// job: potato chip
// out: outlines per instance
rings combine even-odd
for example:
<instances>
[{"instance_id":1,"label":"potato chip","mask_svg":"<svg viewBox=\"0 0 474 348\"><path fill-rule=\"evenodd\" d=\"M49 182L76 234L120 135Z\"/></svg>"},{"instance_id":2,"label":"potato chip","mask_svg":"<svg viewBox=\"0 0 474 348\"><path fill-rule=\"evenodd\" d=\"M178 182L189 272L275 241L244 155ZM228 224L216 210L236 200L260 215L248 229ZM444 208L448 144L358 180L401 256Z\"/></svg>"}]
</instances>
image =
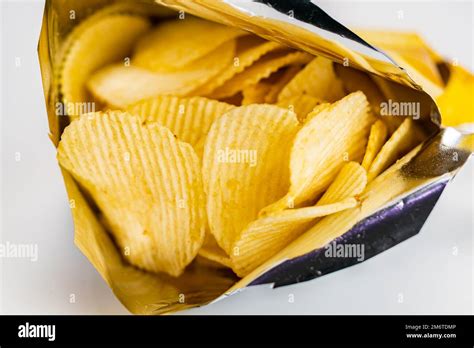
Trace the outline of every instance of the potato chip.
<instances>
[{"instance_id":1,"label":"potato chip","mask_svg":"<svg viewBox=\"0 0 474 348\"><path fill-rule=\"evenodd\" d=\"M308 64L283 88L278 97L278 101L280 101L303 94L307 94L331 102L336 101L344 96L342 84L335 74L332 61L322 57L316 57Z\"/></svg>"},{"instance_id":2,"label":"potato chip","mask_svg":"<svg viewBox=\"0 0 474 348\"><path fill-rule=\"evenodd\" d=\"M195 73L175 73L165 74L153 73L147 70L133 66L125 66L121 64L117 64L108 66L100 70L91 77L87 84L89 90L96 100L106 104L110 107L122 109L138 101L160 95L185 95L193 88L192 83L203 74L200 70Z\"/></svg>"},{"instance_id":3,"label":"potato chip","mask_svg":"<svg viewBox=\"0 0 474 348\"><path fill-rule=\"evenodd\" d=\"M61 166L70 172L74 177L91 195L101 210L111 230L125 257L134 265L146 270L156 272L165 272L174 276L179 276L196 255L203 242L206 227L205 200L202 185L199 161L190 145L177 140L168 129L157 124L142 126L140 120L127 113L116 112L100 113L85 114L65 129L58 150L58 158Z\"/></svg>"},{"instance_id":4,"label":"potato chip","mask_svg":"<svg viewBox=\"0 0 474 348\"><path fill-rule=\"evenodd\" d=\"M357 207L358 201L354 198L347 198L346 200L332 204L300 208L280 211L261 218L249 224L239 236L236 243L232 249L231 258L234 272L243 277L308 229L313 224L316 218L336 213L347 209Z\"/></svg>"},{"instance_id":5,"label":"potato chip","mask_svg":"<svg viewBox=\"0 0 474 348\"><path fill-rule=\"evenodd\" d=\"M207 136L203 159L203 172L204 188L208 198L207 209L210 230L223 250L229 254L235 237L244 229L247 224L255 219L262 208L284 195L288 189L288 157L291 142L299 126L295 114L273 105L264 105L253 104L232 109L227 113L215 120Z\"/></svg>"},{"instance_id":6,"label":"potato chip","mask_svg":"<svg viewBox=\"0 0 474 348\"><path fill-rule=\"evenodd\" d=\"M270 52L284 49L286 47L275 42L267 41L258 37L252 36L245 36L237 39L236 44L236 53L231 63L219 74L214 78L208 81L205 85L198 88L193 94L196 95L206 96L211 94L214 90L239 73L240 73L259 59L266 54Z\"/></svg>"},{"instance_id":7,"label":"potato chip","mask_svg":"<svg viewBox=\"0 0 474 348\"><path fill-rule=\"evenodd\" d=\"M129 106L127 110L132 114L140 117L143 122L147 123L156 122L168 128L177 136L179 140L189 143L194 147L202 137L206 135L213 121L235 106L202 97L181 98L174 96L159 96L154 98L148 99Z\"/></svg>"},{"instance_id":8,"label":"potato chip","mask_svg":"<svg viewBox=\"0 0 474 348\"><path fill-rule=\"evenodd\" d=\"M272 74L267 78L261 80L257 83L244 88L242 92L243 96L242 105L246 105L256 103L265 103L270 104L275 103L279 92L296 73L301 70L300 66L297 65L284 68Z\"/></svg>"},{"instance_id":9,"label":"potato chip","mask_svg":"<svg viewBox=\"0 0 474 348\"><path fill-rule=\"evenodd\" d=\"M237 284L236 288L247 285L246 279L251 280L284 260L292 259L323 247L348 231L356 224L374 213L386 204L413 190L421 184L426 185L426 179L414 179L408 180L404 175L400 173L400 169L414 157L419 151L421 146L419 146L402 158L367 185L364 191L357 199L362 203L354 208L345 210L325 217L318 221L315 225L262 264L254 270L242 281ZM434 177L431 181L436 181Z\"/></svg>"},{"instance_id":10,"label":"potato chip","mask_svg":"<svg viewBox=\"0 0 474 348\"><path fill-rule=\"evenodd\" d=\"M266 96L264 102L267 103L272 104L277 102L279 93L298 72L301 71L302 67L301 65L294 65L283 69L273 74L268 78L263 81L270 83L271 87Z\"/></svg>"},{"instance_id":11,"label":"potato chip","mask_svg":"<svg viewBox=\"0 0 474 348\"><path fill-rule=\"evenodd\" d=\"M243 95L242 104L243 105L255 104L257 103L261 104L265 103L266 96L270 91L272 87L268 82L264 82L260 81L261 82L245 87L242 92Z\"/></svg>"},{"instance_id":12,"label":"potato chip","mask_svg":"<svg viewBox=\"0 0 474 348\"><path fill-rule=\"evenodd\" d=\"M367 183L366 171L357 162L349 162L343 167L317 204L312 207L292 209L272 213L249 224L236 240L231 257L234 271L239 275L244 276L300 235L317 222L317 218L354 207L359 203L355 197L363 192Z\"/></svg>"},{"instance_id":13,"label":"potato chip","mask_svg":"<svg viewBox=\"0 0 474 348\"><path fill-rule=\"evenodd\" d=\"M385 101L385 98L382 92L377 85L371 78L369 74L356 69L336 64L335 67L336 73L340 78L343 84L344 88L348 93L352 93L358 91L362 91L366 96L371 106L373 112L380 115L380 109L381 103Z\"/></svg>"},{"instance_id":14,"label":"potato chip","mask_svg":"<svg viewBox=\"0 0 474 348\"><path fill-rule=\"evenodd\" d=\"M208 233L206 236L204 243L198 254L206 259L210 260L227 267L232 269L232 262L229 256L225 252L218 244L213 235Z\"/></svg>"},{"instance_id":15,"label":"potato chip","mask_svg":"<svg viewBox=\"0 0 474 348\"><path fill-rule=\"evenodd\" d=\"M379 151L382 147L386 139L388 134L388 130L386 125L380 120L379 120L373 124L371 128L366 150L362 163L362 166L367 170L368 170Z\"/></svg>"},{"instance_id":16,"label":"potato chip","mask_svg":"<svg viewBox=\"0 0 474 348\"><path fill-rule=\"evenodd\" d=\"M186 68L187 66L204 57L230 41L232 41L239 36L246 35L247 33L239 29L219 24L213 22L190 16L186 16L184 19L167 21L161 23L138 42L132 61L134 65L156 72L169 72L180 71Z\"/></svg>"},{"instance_id":17,"label":"potato chip","mask_svg":"<svg viewBox=\"0 0 474 348\"><path fill-rule=\"evenodd\" d=\"M416 126L411 118L405 118L400 126L383 146L373 161L368 171L368 180L371 181L397 160L424 140L424 133Z\"/></svg>"},{"instance_id":18,"label":"potato chip","mask_svg":"<svg viewBox=\"0 0 474 348\"><path fill-rule=\"evenodd\" d=\"M312 56L305 52L291 51L287 51L283 50L269 53L265 55L251 66L234 76L212 92L209 96L218 99L231 96L251 85L258 83L259 81L268 77L273 73L284 67L291 65L303 64L309 61Z\"/></svg>"},{"instance_id":19,"label":"potato chip","mask_svg":"<svg viewBox=\"0 0 474 348\"><path fill-rule=\"evenodd\" d=\"M86 82L93 71L101 67L124 58L130 51L137 38L143 34L149 29L150 25L149 21L143 17L121 14L115 14L109 16L101 17L97 20L88 23L87 27L81 27L78 32L72 32L70 36L71 40L60 69L59 83L60 83L59 89L64 103L76 103L88 101L89 97L85 87Z\"/></svg>"},{"instance_id":20,"label":"potato chip","mask_svg":"<svg viewBox=\"0 0 474 348\"><path fill-rule=\"evenodd\" d=\"M442 122L443 126L457 126L466 123L474 123L474 104L472 101L472 97L474 94L474 76L468 71L459 66L450 66L450 76L446 88L440 96L436 100L442 116Z\"/></svg>"},{"instance_id":21,"label":"potato chip","mask_svg":"<svg viewBox=\"0 0 474 348\"><path fill-rule=\"evenodd\" d=\"M348 160L361 161L364 152L371 124L375 121L374 117L371 113L367 99L362 92L355 92L332 104L324 104L317 106L313 112L309 115L305 124L296 136L292 147L290 160L291 184L289 192L281 199L262 210L261 216L273 211L283 210L288 207L297 207L314 199L328 187L334 177Z\"/></svg>"},{"instance_id":22,"label":"potato chip","mask_svg":"<svg viewBox=\"0 0 474 348\"><path fill-rule=\"evenodd\" d=\"M229 41L207 56L196 61L185 70L169 73L155 73L132 65L130 66L115 65L104 68L92 76L87 85L89 89L96 99L100 101L105 102L108 106L116 108L123 108L138 101L160 95L174 95L181 96L189 94L195 89L206 82L223 69L232 58L235 50L235 42Z\"/></svg>"},{"instance_id":23,"label":"potato chip","mask_svg":"<svg viewBox=\"0 0 474 348\"><path fill-rule=\"evenodd\" d=\"M334 180L329 187L318 201L316 206L323 205L332 204L350 197L355 197L361 194L364 190L367 184L367 172L358 162L349 162L343 166Z\"/></svg>"},{"instance_id":24,"label":"potato chip","mask_svg":"<svg viewBox=\"0 0 474 348\"><path fill-rule=\"evenodd\" d=\"M306 94L302 94L285 99L278 102L277 105L288 109L291 111L295 112L300 122L304 122L307 116L315 107L324 102L318 98Z\"/></svg>"}]
</instances>

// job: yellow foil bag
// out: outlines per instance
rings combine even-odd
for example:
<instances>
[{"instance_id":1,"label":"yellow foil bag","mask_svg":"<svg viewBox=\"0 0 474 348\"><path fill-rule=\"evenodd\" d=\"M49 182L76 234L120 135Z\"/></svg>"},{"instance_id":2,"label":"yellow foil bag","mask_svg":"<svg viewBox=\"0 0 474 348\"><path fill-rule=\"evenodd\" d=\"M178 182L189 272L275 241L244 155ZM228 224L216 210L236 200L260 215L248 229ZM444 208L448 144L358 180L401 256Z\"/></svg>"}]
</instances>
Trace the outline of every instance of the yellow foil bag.
<instances>
[{"instance_id":1,"label":"yellow foil bag","mask_svg":"<svg viewBox=\"0 0 474 348\"><path fill-rule=\"evenodd\" d=\"M420 119L416 122L432 137L371 182L360 198L365 202L362 206L342 211L325 218L259 266L239 277L223 264L233 261L212 252L216 241L208 241L208 249L199 254L179 277L147 272L130 265L108 231L94 202L66 170L62 169L75 227L75 242L130 312L137 314L154 314L169 313L206 304L236 292L252 284L271 283L281 285L307 280L346 266L342 264L314 270L315 260L303 259L354 229L369 218L383 221L382 210L414 195L422 196L422 192L439 192L465 161L472 150L472 136L444 126L453 126L473 121L473 75L461 68L449 66L415 34L357 31L358 36L333 20L315 5L305 2L292 1L292 8L284 1L270 1L272 6L256 2L200 0L196 1L154 0L135 1L77 0L47 0L38 47L51 139L57 147L63 131L77 115L89 110L88 98L83 89L90 75L96 70L117 60L126 60L130 54L130 44L154 23L189 14L248 31L275 43L264 47L260 53L274 55L276 60L267 66L308 62L308 53L328 58L336 63L335 72L346 82L345 89L350 92L362 89L375 109L381 105L380 94L395 100L412 100L421 103ZM101 22L94 19L109 15L109 28L125 31L115 41L111 39L108 47L97 48L109 51L108 60L75 44L71 33L83 34L92 46L98 37L87 33L91 26ZM243 75L236 81L249 84L244 91L245 98L262 101L274 92L274 102L284 106L288 99L277 100L275 92L269 85L250 84L256 77ZM375 127L371 147L380 149L379 138L393 133L400 123L395 122L382 131ZM425 219L421 218L421 225L404 227L408 234L401 240L418 232ZM286 45L307 52L285 57ZM232 93L236 86L222 84L220 95ZM311 25L308 13L318 16L321 26ZM310 109L320 103L317 98L309 97ZM366 44L362 39L385 51L390 57ZM261 95L252 94L256 86L267 92ZM296 68L288 70L288 79L299 72ZM219 262L210 261L206 253L214 255ZM306 84L302 81L291 88L297 89ZM380 252L393 245L388 244L375 252ZM244 31L227 35L245 35ZM237 68L229 76L240 74ZM436 200L427 203L430 210ZM378 161L374 154L369 161ZM163 62L172 65L179 62ZM138 16L146 21L136 20Z\"/></svg>"}]
</instances>

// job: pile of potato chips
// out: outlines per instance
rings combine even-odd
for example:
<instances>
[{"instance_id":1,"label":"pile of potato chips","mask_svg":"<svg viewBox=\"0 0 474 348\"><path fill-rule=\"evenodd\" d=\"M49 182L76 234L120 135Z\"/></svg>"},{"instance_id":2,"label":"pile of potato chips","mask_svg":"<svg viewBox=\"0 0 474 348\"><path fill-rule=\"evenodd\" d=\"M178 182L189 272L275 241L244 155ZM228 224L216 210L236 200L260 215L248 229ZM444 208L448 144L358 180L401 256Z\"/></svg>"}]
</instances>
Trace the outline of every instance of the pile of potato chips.
<instances>
[{"instance_id":1,"label":"pile of potato chips","mask_svg":"<svg viewBox=\"0 0 474 348\"><path fill-rule=\"evenodd\" d=\"M128 261L140 269L179 276L196 257L203 257L231 269L239 276L243 277L311 228L323 217L364 204L360 197L369 183L426 138L425 132L409 117L380 117L378 104L384 97L376 83L365 73L333 64L330 60L268 41L242 30L186 15L154 21L126 6L117 6L96 12L72 31L62 51L60 68L57 72L62 103L95 102L96 112L70 115L72 120L63 133L58 149L60 165L71 174L97 206L105 224Z\"/></svg>"}]
</instances>

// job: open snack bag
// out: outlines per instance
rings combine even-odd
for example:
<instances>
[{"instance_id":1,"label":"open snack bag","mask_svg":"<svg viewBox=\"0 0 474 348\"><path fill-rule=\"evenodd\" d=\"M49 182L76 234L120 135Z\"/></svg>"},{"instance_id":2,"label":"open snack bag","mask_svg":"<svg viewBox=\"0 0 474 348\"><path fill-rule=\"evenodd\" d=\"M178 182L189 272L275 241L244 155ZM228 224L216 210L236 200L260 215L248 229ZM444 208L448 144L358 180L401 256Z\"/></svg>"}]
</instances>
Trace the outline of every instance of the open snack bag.
<instances>
[{"instance_id":1,"label":"open snack bag","mask_svg":"<svg viewBox=\"0 0 474 348\"><path fill-rule=\"evenodd\" d=\"M311 279L367 259L418 233L447 183L468 158L473 148L473 135L451 127L473 121L473 75L458 66L449 65L414 33L350 31L309 1L285 2L159 0L155 1L47 0L39 45L39 53L52 142L57 148L57 156L67 190L75 227L75 242L130 312L138 314L169 313L212 302L254 284L281 286ZM362 244L365 257L334 257L341 247Z\"/></svg>"}]
</instances>

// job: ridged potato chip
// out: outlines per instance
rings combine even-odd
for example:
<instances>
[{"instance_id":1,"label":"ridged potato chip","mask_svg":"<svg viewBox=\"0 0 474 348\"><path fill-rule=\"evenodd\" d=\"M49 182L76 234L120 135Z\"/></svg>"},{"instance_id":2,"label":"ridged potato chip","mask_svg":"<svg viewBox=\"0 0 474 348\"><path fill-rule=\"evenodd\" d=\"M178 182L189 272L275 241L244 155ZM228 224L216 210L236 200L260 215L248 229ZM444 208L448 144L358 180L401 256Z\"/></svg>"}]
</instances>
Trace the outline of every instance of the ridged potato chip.
<instances>
[{"instance_id":1,"label":"ridged potato chip","mask_svg":"<svg viewBox=\"0 0 474 348\"><path fill-rule=\"evenodd\" d=\"M211 94L214 90L239 73L240 73L259 59L266 54L270 52L284 49L285 47L280 44L262 39L254 36L245 36L237 39L236 42L236 51L235 56L232 61L223 71L205 84L197 89L194 93L196 95L206 96Z\"/></svg>"},{"instance_id":2,"label":"ridged potato chip","mask_svg":"<svg viewBox=\"0 0 474 348\"><path fill-rule=\"evenodd\" d=\"M304 122L308 114L318 105L324 103L321 99L305 94L301 94L303 95L294 96L287 99L282 100L277 103L278 106L283 107L295 112L300 122Z\"/></svg>"},{"instance_id":3,"label":"ridged potato chip","mask_svg":"<svg viewBox=\"0 0 474 348\"><path fill-rule=\"evenodd\" d=\"M356 197L364 191L368 181L367 176L367 172L359 163L351 161L343 166L332 183L318 201L316 205L324 205L336 203L350 197Z\"/></svg>"},{"instance_id":4,"label":"ridged potato chip","mask_svg":"<svg viewBox=\"0 0 474 348\"><path fill-rule=\"evenodd\" d=\"M273 211L283 210L288 207L298 207L314 199L328 187L334 177L348 160L361 161L365 149L371 125L375 120L370 110L368 102L363 92L355 92L332 104L319 104L308 117L302 129L297 133L292 147L290 160L291 184L289 192L281 199L262 210L261 216Z\"/></svg>"},{"instance_id":5,"label":"ridged potato chip","mask_svg":"<svg viewBox=\"0 0 474 348\"><path fill-rule=\"evenodd\" d=\"M213 121L234 107L233 105L201 97L195 97L185 98L173 96L157 96L159 97L144 100L135 104L129 106L126 110L132 114L140 117L143 122L147 123L156 122L170 129L180 140L190 144L194 147L198 144L199 140L206 135L210 128Z\"/></svg>"},{"instance_id":6,"label":"ridged potato chip","mask_svg":"<svg viewBox=\"0 0 474 348\"><path fill-rule=\"evenodd\" d=\"M257 61L252 65L240 73L235 75L229 80L214 90L209 96L213 98L219 99L231 96L251 85L258 83L259 81L268 77L273 73L286 66L293 65L303 64L309 61L312 56L304 52L283 50L283 51L270 52Z\"/></svg>"},{"instance_id":7,"label":"ridged potato chip","mask_svg":"<svg viewBox=\"0 0 474 348\"><path fill-rule=\"evenodd\" d=\"M222 265L228 268L232 268L232 262L229 256L225 252L218 244L213 235L208 233L206 236L204 243L198 254L203 257L207 259Z\"/></svg>"},{"instance_id":8,"label":"ridged potato chip","mask_svg":"<svg viewBox=\"0 0 474 348\"><path fill-rule=\"evenodd\" d=\"M376 156L384 144L386 140L388 133L388 129L386 125L380 119L373 124L371 128L366 150L362 163L362 166L367 170L368 170Z\"/></svg>"},{"instance_id":9,"label":"ridged potato chip","mask_svg":"<svg viewBox=\"0 0 474 348\"><path fill-rule=\"evenodd\" d=\"M124 58L131 50L133 45L139 36L143 35L150 27L150 22L146 18L138 16L122 14L115 14L107 16L94 17L86 27L82 27L76 32L73 31L70 35L70 43L66 52L59 71L59 90L62 95L63 102L68 103L82 103L90 99L85 86L87 81L92 73L99 68Z\"/></svg>"},{"instance_id":10,"label":"ridged potato chip","mask_svg":"<svg viewBox=\"0 0 474 348\"><path fill-rule=\"evenodd\" d=\"M205 199L202 184L199 160L190 145L179 141L175 137L168 129L157 124L143 126L138 118L126 113L118 112L98 113L85 114L65 129L58 150L58 160L91 195L104 215L105 219L124 255L133 265L149 271L158 272L165 272L173 276L179 276L196 255L203 242L206 228Z\"/></svg>"},{"instance_id":11,"label":"ridged potato chip","mask_svg":"<svg viewBox=\"0 0 474 348\"><path fill-rule=\"evenodd\" d=\"M417 145L423 141L425 136L421 130L416 125L411 118L405 118L405 119L396 131L391 136L378 153L370 166L368 173L368 180L371 181L397 160L407 153Z\"/></svg>"},{"instance_id":12,"label":"ridged potato chip","mask_svg":"<svg viewBox=\"0 0 474 348\"><path fill-rule=\"evenodd\" d=\"M245 31L232 27L226 26L213 22L190 16L185 16L185 18L162 22L148 34L139 40L136 46L132 64L156 72L171 72L180 71L184 69L189 65L211 53L223 45L242 35L248 35Z\"/></svg>"},{"instance_id":13,"label":"ridged potato chip","mask_svg":"<svg viewBox=\"0 0 474 348\"><path fill-rule=\"evenodd\" d=\"M464 123L474 123L474 104L472 101L472 97L474 94L474 75L468 71L459 66L450 66L450 76L446 88L440 96L436 100L442 116L442 122L443 126L458 126Z\"/></svg>"},{"instance_id":14,"label":"ridged potato chip","mask_svg":"<svg viewBox=\"0 0 474 348\"><path fill-rule=\"evenodd\" d=\"M362 91L366 96L371 106L373 112L378 115L380 114L380 106L386 99L380 89L377 85L372 79L369 74L361 71L354 68L346 67L337 64L335 67L336 73L342 81L344 88L348 93L354 93L352 92Z\"/></svg>"},{"instance_id":15,"label":"ridged potato chip","mask_svg":"<svg viewBox=\"0 0 474 348\"><path fill-rule=\"evenodd\" d=\"M236 240L232 250L231 258L234 271L240 276L244 276L261 264L267 259L280 250L316 223L317 218L328 215L357 206L358 202L355 197L363 192L367 183L366 171L357 162L349 162L343 167L322 197L315 206L311 207L291 209L272 213L249 224Z\"/></svg>"},{"instance_id":16,"label":"ridged potato chip","mask_svg":"<svg viewBox=\"0 0 474 348\"><path fill-rule=\"evenodd\" d=\"M341 98L345 95L343 89L342 83L337 77L335 73L332 61L322 57L316 57L303 68L281 91L278 97L278 101L280 101L303 94L308 94L326 101L333 102Z\"/></svg>"},{"instance_id":17,"label":"ridged potato chip","mask_svg":"<svg viewBox=\"0 0 474 348\"><path fill-rule=\"evenodd\" d=\"M278 95L280 91L288 82L301 68L300 66L296 65L284 68L272 74L267 78L261 80L257 83L244 88L242 92L243 96L242 105L246 105L256 103L262 103L271 104L275 103Z\"/></svg>"},{"instance_id":18,"label":"ridged potato chip","mask_svg":"<svg viewBox=\"0 0 474 348\"><path fill-rule=\"evenodd\" d=\"M207 195L207 209L210 230L223 250L229 255L235 237L244 229L247 224L255 219L262 208L284 195L288 189L288 157L291 142L299 127L295 114L273 105L261 105L253 104L232 109L227 113L215 120L207 136L205 144L203 160L203 172L204 188Z\"/></svg>"},{"instance_id":19,"label":"ridged potato chip","mask_svg":"<svg viewBox=\"0 0 474 348\"><path fill-rule=\"evenodd\" d=\"M132 65L128 66L120 65L114 65L106 67L93 75L87 84L88 89L96 99L107 104L109 107L122 109L129 105L137 102L141 100L161 95L171 95L182 96L192 94L191 92L211 79L223 69L232 59L235 49L235 41L229 41L218 48L205 57L196 61L183 70L167 73L157 73Z\"/></svg>"},{"instance_id":20,"label":"ridged potato chip","mask_svg":"<svg viewBox=\"0 0 474 348\"><path fill-rule=\"evenodd\" d=\"M347 209L357 207L358 201L354 198L349 198L341 202L326 205L300 208L280 211L261 218L249 224L249 225L238 238L238 242L233 246L231 257L233 269L236 274L243 277L304 232L313 224L315 219L321 217L336 213Z\"/></svg>"},{"instance_id":21,"label":"ridged potato chip","mask_svg":"<svg viewBox=\"0 0 474 348\"><path fill-rule=\"evenodd\" d=\"M190 92L193 88L192 83L203 74L199 70L195 74L186 72L182 73L177 73L163 74L153 73L147 70L133 66L125 66L122 64L110 65L100 70L91 76L87 83L87 88L94 97L94 99L101 102L112 108L124 109L129 105L137 102L141 100L161 95L184 95Z\"/></svg>"}]
</instances>

